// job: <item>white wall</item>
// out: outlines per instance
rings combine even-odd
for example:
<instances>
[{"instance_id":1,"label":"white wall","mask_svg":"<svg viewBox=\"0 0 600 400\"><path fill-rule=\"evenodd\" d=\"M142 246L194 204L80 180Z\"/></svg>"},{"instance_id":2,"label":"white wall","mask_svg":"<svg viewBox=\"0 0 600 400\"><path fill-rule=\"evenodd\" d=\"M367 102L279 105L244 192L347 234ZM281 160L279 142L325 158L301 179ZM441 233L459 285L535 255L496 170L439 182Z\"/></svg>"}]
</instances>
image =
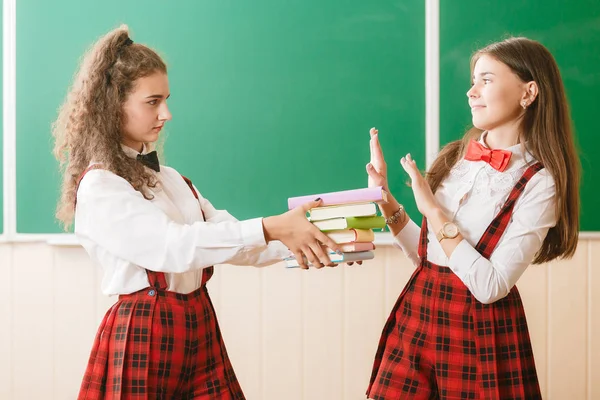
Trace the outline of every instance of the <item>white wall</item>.
<instances>
[{"instance_id":1,"label":"white wall","mask_svg":"<svg viewBox=\"0 0 600 400\"><path fill-rule=\"evenodd\" d=\"M264 269L220 265L209 285L232 362L249 400L268 400L363 399L378 339L386 317L413 268L400 251L388 246L380 246L376 252L376 259L362 266L307 271L287 270L280 264ZM4 243L0 248L0 399L75 399L98 323L113 300L99 294L99 274L80 247L53 246L42 243ZM560 400L600 399L600 239L582 239L573 260L530 267L518 284L525 304L544 398Z\"/></svg>"}]
</instances>

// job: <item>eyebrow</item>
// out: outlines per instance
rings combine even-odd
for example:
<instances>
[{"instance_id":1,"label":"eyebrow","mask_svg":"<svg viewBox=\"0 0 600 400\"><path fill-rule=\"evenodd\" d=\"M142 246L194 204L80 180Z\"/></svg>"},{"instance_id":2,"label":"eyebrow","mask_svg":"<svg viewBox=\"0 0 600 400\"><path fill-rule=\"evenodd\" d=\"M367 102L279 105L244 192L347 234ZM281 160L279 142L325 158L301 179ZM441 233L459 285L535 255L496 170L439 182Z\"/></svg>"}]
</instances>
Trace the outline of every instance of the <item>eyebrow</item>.
<instances>
[{"instance_id":1,"label":"eyebrow","mask_svg":"<svg viewBox=\"0 0 600 400\"><path fill-rule=\"evenodd\" d=\"M146 99L160 99L164 98L164 96L159 94L154 94L156 95L151 95L146 97ZM166 98L168 99L170 97L170 93Z\"/></svg>"},{"instance_id":2,"label":"eyebrow","mask_svg":"<svg viewBox=\"0 0 600 400\"><path fill-rule=\"evenodd\" d=\"M478 76L481 76L479 77L486 75L494 75L495 77L495 74L491 72L481 72L483 73L479 73ZM474 78L475 78L475 75L471 76Z\"/></svg>"}]
</instances>

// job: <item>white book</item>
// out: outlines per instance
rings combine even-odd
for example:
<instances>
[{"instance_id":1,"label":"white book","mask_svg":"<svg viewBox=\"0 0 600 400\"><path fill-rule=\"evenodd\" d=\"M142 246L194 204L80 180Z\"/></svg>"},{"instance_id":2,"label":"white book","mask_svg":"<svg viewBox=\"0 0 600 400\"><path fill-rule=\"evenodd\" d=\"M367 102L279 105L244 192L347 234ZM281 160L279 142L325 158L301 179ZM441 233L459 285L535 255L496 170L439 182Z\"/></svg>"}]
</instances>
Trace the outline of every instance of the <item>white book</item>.
<instances>
[{"instance_id":1,"label":"white book","mask_svg":"<svg viewBox=\"0 0 600 400\"><path fill-rule=\"evenodd\" d=\"M352 217L373 216L377 214L377 207L375 203L370 202L368 203L362 203L345 205L320 207L314 208L309 211L309 219L312 221L317 221L335 218L348 217Z\"/></svg>"}]
</instances>

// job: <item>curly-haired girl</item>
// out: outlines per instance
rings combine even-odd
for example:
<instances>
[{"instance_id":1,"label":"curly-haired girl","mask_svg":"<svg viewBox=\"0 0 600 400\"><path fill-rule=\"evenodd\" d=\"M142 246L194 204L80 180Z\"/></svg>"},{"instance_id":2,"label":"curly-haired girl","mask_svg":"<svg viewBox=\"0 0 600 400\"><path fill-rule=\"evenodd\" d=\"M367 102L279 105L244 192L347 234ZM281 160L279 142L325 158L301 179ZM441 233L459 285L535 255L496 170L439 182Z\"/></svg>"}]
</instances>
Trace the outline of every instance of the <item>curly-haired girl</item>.
<instances>
[{"instance_id":1,"label":"curly-haired girl","mask_svg":"<svg viewBox=\"0 0 600 400\"><path fill-rule=\"evenodd\" d=\"M170 96L166 65L154 50L130 40L127 27L123 26L100 38L86 54L54 127L55 153L65 173L57 216L67 228L74 220L74 232L95 263L105 270L101 288L106 295L119 295L119 300L107 312L98 331L78 399L126 398L131 399L244 399L226 351L206 285L215 264L266 265L281 260L293 252L301 265L307 269L307 261L316 266L332 265L322 245L337 250L339 246L305 219L305 211L320 204L318 199L283 215L239 221L225 211L215 209L189 181L172 168L160 164L154 146L165 123L172 118L166 101Z\"/></svg>"}]
</instances>

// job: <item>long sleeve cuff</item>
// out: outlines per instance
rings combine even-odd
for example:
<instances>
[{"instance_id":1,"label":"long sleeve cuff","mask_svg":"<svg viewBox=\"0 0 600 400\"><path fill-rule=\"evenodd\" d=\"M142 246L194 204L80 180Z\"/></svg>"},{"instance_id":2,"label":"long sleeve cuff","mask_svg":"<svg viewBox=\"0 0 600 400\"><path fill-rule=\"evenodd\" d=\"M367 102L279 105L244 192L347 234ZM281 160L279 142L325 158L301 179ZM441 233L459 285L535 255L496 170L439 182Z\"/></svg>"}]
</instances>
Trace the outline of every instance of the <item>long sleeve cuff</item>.
<instances>
[{"instance_id":1,"label":"long sleeve cuff","mask_svg":"<svg viewBox=\"0 0 600 400\"><path fill-rule=\"evenodd\" d=\"M244 247L253 247L266 246L267 244L265 239L263 226L262 222L262 218L255 218L248 220L240 221L241 226L241 230L243 241Z\"/></svg>"},{"instance_id":2,"label":"long sleeve cuff","mask_svg":"<svg viewBox=\"0 0 600 400\"><path fill-rule=\"evenodd\" d=\"M463 239L454 250L448 260L448 267L464 282L468 282L468 276L474 265L483 256L465 239Z\"/></svg>"},{"instance_id":3,"label":"long sleeve cuff","mask_svg":"<svg viewBox=\"0 0 600 400\"><path fill-rule=\"evenodd\" d=\"M421 228L411 219L401 231L394 237L395 245L400 248L403 252L413 263L413 264L418 265L419 260L418 253L418 249L420 233Z\"/></svg>"}]
</instances>

